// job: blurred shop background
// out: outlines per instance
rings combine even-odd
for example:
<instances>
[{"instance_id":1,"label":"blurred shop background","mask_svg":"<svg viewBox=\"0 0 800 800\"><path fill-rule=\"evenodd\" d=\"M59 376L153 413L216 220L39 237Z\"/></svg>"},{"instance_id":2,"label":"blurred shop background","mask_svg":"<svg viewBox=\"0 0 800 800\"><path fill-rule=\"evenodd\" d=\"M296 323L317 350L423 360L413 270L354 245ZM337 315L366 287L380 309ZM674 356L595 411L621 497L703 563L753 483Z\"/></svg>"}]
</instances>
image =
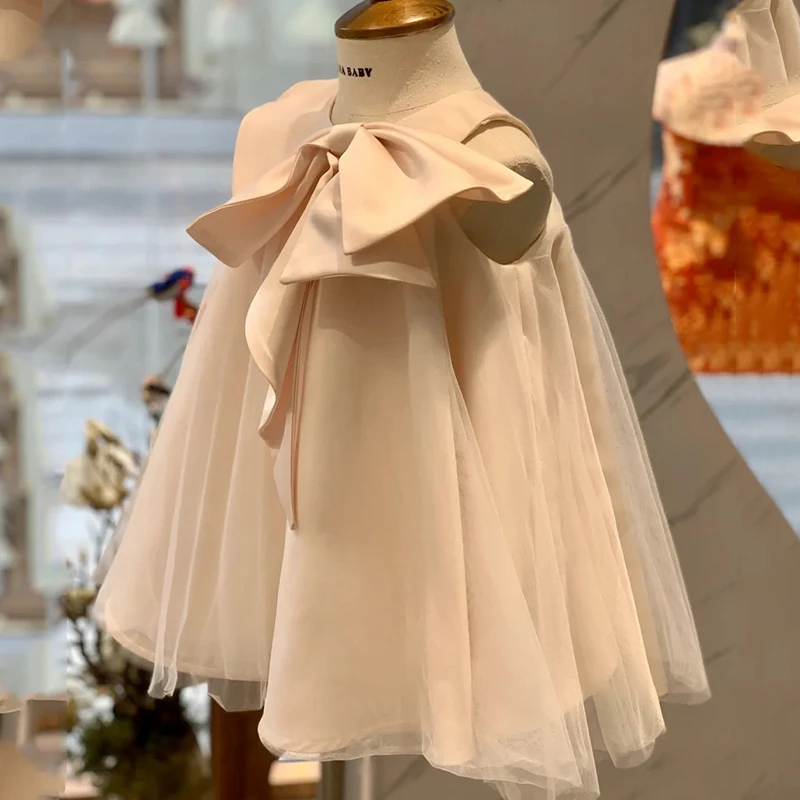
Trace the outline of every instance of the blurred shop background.
<instances>
[{"instance_id":1,"label":"blurred shop background","mask_svg":"<svg viewBox=\"0 0 800 800\"><path fill-rule=\"evenodd\" d=\"M111 692L131 689L124 679L100 688L87 672L80 647L102 666L113 665L83 608L97 546L119 512L113 490L132 477L118 467L128 454L139 460L148 447L155 408L142 400L142 381L151 377L151 400L158 406L158 389L173 382L191 323L171 302L140 302L149 287L184 270L191 274L182 296L190 309L199 303L213 263L183 232L189 220L228 198L233 145L242 114L275 97L297 80L335 76L333 25L350 0L129 0L117 3L88 0L53 2L41 40L21 57L0 67L0 334L9 344L0 362L0 435L4 515L0 545L0 689L22 698L70 695L78 700L69 711L82 717L68 744L78 762L88 740L94 762L102 761L104 744L127 733L113 716ZM168 707L148 721L158 727L171 723L190 725L203 755L208 756L211 720L204 691L184 691L180 708ZM297 797L315 796L319 767L282 764L272 768L271 780ZM68 797L96 796L91 780L77 777L68 784ZM135 797L180 796L161 781L160 788L146 787ZM202 788L186 782L187 797L202 798ZM85 456L99 449L106 460L94 463ZM139 780L119 767L129 788ZM141 753L137 761L146 765L151 754Z\"/></svg>"},{"instance_id":2,"label":"blurred shop background","mask_svg":"<svg viewBox=\"0 0 800 800\"><path fill-rule=\"evenodd\" d=\"M228 198L233 145L242 113L271 99L298 80L334 77L335 71L333 25L350 0L65 0L53 4L41 41L19 59L0 65L0 335L9 345L0 357L0 660L0 688L20 696L78 696L70 725L82 726L71 742L79 762L87 731L97 739L110 718L114 687L100 686L87 675L82 647L106 666L114 660L86 615L93 564L146 451L161 398L174 380L191 323L213 263L183 232L191 219ZM701 385L732 438L796 529L800 530L800 401L796 375L699 375ZM731 0L678 0L667 56L705 46L717 31ZM185 692L182 709L203 755L209 753L209 705L202 689ZM281 766L272 772L276 784L292 784L295 797L314 796L318 771ZM177 283L182 303L158 301L152 289L166 279ZM654 126L653 198L661 186L661 135ZM71 786L72 797L93 797L91 785L84 780Z\"/></svg>"}]
</instances>

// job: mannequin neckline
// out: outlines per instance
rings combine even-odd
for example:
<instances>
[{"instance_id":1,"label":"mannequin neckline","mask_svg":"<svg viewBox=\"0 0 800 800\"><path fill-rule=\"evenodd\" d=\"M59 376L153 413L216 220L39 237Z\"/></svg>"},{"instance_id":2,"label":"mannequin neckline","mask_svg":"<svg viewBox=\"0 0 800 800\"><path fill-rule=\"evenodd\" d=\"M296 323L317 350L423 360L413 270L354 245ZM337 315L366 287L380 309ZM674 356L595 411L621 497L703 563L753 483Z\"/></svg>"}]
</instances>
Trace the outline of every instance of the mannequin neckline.
<instances>
[{"instance_id":1,"label":"mannequin neckline","mask_svg":"<svg viewBox=\"0 0 800 800\"><path fill-rule=\"evenodd\" d=\"M365 125L376 124L418 127L435 131L443 126L446 131L454 120L463 119L464 109L460 107L467 98L482 106L488 119L497 120L504 120L509 124L520 129L536 144L536 139L527 125L505 109L481 86L470 89L459 90L443 97L427 105L411 110L402 116L387 120L376 119L338 123L333 122L332 115L337 97L338 81L328 80L319 82L327 85L328 93L319 111L313 114L320 120L316 132L312 138L316 138L323 133L344 125ZM446 113L449 106L451 114Z\"/></svg>"},{"instance_id":2,"label":"mannequin neckline","mask_svg":"<svg viewBox=\"0 0 800 800\"><path fill-rule=\"evenodd\" d=\"M401 115L388 120L376 119L358 120L342 123L335 123L332 118L338 96L336 80L330 81L332 88L331 95L326 101L323 108L323 117L326 127L337 127L341 125L378 123L389 124L404 124L418 116L422 116L445 103L452 102L456 99L468 96L481 96L485 94L485 90L480 86L470 89L460 90L444 96L433 102L426 105L411 109Z\"/></svg>"}]
</instances>

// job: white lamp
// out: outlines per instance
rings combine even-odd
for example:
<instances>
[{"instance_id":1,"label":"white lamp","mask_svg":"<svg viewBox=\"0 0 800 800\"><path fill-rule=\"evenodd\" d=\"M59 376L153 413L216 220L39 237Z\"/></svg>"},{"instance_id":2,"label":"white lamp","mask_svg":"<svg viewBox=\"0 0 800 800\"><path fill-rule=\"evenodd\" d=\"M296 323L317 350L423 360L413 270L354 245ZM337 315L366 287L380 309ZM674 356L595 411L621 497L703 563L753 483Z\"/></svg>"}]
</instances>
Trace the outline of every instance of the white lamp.
<instances>
[{"instance_id":1,"label":"white lamp","mask_svg":"<svg viewBox=\"0 0 800 800\"><path fill-rule=\"evenodd\" d=\"M210 12L207 23L206 43L209 50L216 54L227 54L238 49L247 47L253 44L255 39L254 35L253 20L245 0L218 0Z\"/></svg>"},{"instance_id":2,"label":"white lamp","mask_svg":"<svg viewBox=\"0 0 800 800\"><path fill-rule=\"evenodd\" d=\"M248 49L255 43L254 22L246 0L217 0L208 16L206 31L206 44L208 52L216 58L219 70L218 74L220 97L234 108L239 106L239 74L246 64Z\"/></svg>"},{"instance_id":3,"label":"white lamp","mask_svg":"<svg viewBox=\"0 0 800 800\"><path fill-rule=\"evenodd\" d=\"M160 0L115 0L118 10L109 31L109 39L112 44L122 47L132 47L142 50L141 76L142 102L146 105L156 100L158 96L158 63L157 59L158 49L168 41L170 34L169 29L161 17L159 11Z\"/></svg>"},{"instance_id":4,"label":"white lamp","mask_svg":"<svg viewBox=\"0 0 800 800\"><path fill-rule=\"evenodd\" d=\"M141 49L156 48L163 46L169 38L169 30L159 13L160 0L116 0L117 12L109 31L109 39L113 45L125 47L133 47Z\"/></svg>"},{"instance_id":5,"label":"white lamp","mask_svg":"<svg viewBox=\"0 0 800 800\"><path fill-rule=\"evenodd\" d=\"M326 47L331 41L331 32L339 15L331 3L326 0L306 0L298 5L287 21L285 33L287 39L297 43L315 46L321 45Z\"/></svg>"}]
</instances>

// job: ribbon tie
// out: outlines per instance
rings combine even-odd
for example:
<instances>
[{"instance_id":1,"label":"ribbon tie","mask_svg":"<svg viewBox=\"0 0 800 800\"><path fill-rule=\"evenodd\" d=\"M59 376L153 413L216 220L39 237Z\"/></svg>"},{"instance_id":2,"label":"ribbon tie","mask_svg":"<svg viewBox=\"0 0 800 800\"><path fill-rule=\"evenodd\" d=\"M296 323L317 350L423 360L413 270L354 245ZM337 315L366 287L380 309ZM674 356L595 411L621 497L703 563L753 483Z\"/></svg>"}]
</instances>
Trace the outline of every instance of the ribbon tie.
<instances>
[{"instance_id":1,"label":"ribbon tie","mask_svg":"<svg viewBox=\"0 0 800 800\"><path fill-rule=\"evenodd\" d=\"M344 124L331 127L303 144L295 155L274 167L227 203L199 217L188 229L189 234L221 262L236 269L269 245L277 254L248 311L245 332L250 353L270 385L259 432L275 453L276 484L291 527L297 527L297 458L305 363L318 280L339 276L367 277L435 288L437 274L414 224L453 197L507 203L529 190L531 183L508 168L444 136L407 126L377 122Z\"/></svg>"}]
</instances>

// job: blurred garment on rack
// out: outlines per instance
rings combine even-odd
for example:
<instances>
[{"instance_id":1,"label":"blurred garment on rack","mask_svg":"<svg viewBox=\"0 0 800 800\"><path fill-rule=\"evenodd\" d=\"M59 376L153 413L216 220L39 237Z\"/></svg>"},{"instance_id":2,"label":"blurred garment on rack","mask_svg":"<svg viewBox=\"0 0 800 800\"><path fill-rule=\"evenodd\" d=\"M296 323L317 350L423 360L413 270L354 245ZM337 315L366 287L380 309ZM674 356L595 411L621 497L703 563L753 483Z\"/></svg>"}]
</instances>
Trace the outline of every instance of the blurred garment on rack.
<instances>
[{"instance_id":1,"label":"blurred garment on rack","mask_svg":"<svg viewBox=\"0 0 800 800\"><path fill-rule=\"evenodd\" d=\"M792 0L742 0L727 17L721 34L703 51L663 61L659 68L652 115L663 127L663 178L652 221L663 284L677 332L693 371L717 373L799 373L800 365L800 173L782 153L795 154L800 145L800 15Z\"/></svg>"},{"instance_id":2,"label":"blurred garment on rack","mask_svg":"<svg viewBox=\"0 0 800 800\"><path fill-rule=\"evenodd\" d=\"M664 179L653 217L653 228L663 284L677 333L694 372L728 373L800 373L800 173L774 164L742 147L722 147L696 143L665 130L664 135Z\"/></svg>"}]
</instances>

